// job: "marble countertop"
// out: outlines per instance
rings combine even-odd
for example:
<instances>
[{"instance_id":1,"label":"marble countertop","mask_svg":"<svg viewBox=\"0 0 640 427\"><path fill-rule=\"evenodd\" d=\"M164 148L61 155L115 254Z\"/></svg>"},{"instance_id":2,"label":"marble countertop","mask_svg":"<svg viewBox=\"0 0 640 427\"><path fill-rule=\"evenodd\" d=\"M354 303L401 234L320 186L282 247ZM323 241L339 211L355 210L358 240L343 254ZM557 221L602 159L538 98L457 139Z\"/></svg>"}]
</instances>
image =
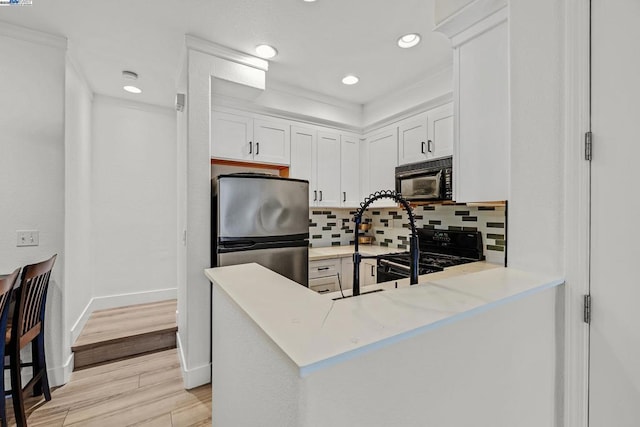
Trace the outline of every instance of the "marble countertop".
<instances>
[{"instance_id":1,"label":"marble countertop","mask_svg":"<svg viewBox=\"0 0 640 427\"><path fill-rule=\"evenodd\" d=\"M313 261L333 258L348 257L353 255L355 249L353 245L346 245L344 246L333 246L329 247L309 248L309 261ZM376 245L371 245L359 244L359 251L362 255L373 256L382 255L391 253L406 252L406 250L404 249L393 248Z\"/></svg>"},{"instance_id":2,"label":"marble countertop","mask_svg":"<svg viewBox=\"0 0 640 427\"><path fill-rule=\"evenodd\" d=\"M514 269L478 263L466 266L467 271L451 270L420 277L420 284L413 286L399 285L396 290L394 281L379 285L384 291L334 301L330 296L319 294L255 263L206 269L205 273L216 289L225 293L248 315L299 368L302 376L319 369L411 336L470 316L477 312L563 284L562 278L534 274Z\"/></svg>"}]
</instances>

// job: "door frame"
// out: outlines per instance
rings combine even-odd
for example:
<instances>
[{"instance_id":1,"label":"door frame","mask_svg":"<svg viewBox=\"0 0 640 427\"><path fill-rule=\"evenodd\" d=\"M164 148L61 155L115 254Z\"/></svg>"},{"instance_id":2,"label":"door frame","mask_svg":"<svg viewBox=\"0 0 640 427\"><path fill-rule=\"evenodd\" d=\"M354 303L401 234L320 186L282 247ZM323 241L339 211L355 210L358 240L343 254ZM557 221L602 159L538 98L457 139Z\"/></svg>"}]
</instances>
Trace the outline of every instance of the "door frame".
<instances>
[{"instance_id":1,"label":"door frame","mask_svg":"<svg viewBox=\"0 0 640 427\"><path fill-rule=\"evenodd\" d=\"M591 13L590 0L565 0L565 38L564 42L565 58L564 80L565 86L564 118L565 130L564 165L565 169L564 250L566 283L565 287L564 412L565 427L588 427L589 393L589 326L583 320L583 296L590 293L590 190L591 168L590 161L585 160L585 133L590 130L590 27Z\"/></svg>"}]
</instances>

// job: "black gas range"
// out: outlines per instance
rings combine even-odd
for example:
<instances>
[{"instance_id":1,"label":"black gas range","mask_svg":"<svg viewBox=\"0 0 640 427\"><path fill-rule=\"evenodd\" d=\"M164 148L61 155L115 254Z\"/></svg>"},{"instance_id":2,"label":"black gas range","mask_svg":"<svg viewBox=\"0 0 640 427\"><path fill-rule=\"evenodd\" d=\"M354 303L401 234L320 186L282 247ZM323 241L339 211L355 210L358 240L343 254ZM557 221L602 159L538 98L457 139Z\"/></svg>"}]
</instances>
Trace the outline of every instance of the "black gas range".
<instances>
[{"instance_id":1,"label":"black gas range","mask_svg":"<svg viewBox=\"0 0 640 427\"><path fill-rule=\"evenodd\" d=\"M420 275L442 271L446 268L471 262L480 261L484 259L481 233L476 231L437 230L432 229L417 229L420 253L418 273ZM378 283L410 277L410 254L408 252L377 256L377 279Z\"/></svg>"}]
</instances>

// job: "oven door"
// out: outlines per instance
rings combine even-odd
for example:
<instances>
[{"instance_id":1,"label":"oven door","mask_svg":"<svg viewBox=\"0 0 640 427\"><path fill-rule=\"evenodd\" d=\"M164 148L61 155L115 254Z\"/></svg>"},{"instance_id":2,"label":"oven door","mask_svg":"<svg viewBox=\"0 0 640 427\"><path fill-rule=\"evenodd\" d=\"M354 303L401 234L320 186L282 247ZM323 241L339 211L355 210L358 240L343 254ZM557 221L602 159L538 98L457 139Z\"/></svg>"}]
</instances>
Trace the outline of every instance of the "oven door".
<instances>
[{"instance_id":1,"label":"oven door","mask_svg":"<svg viewBox=\"0 0 640 427\"><path fill-rule=\"evenodd\" d=\"M388 260L379 259L377 269L377 283L380 283L408 278L410 277L410 271L408 267L400 265L396 263L387 261Z\"/></svg>"},{"instance_id":2,"label":"oven door","mask_svg":"<svg viewBox=\"0 0 640 427\"><path fill-rule=\"evenodd\" d=\"M396 175L396 191L401 193L404 198L408 200L436 200L443 199L442 188L442 170L436 172L406 175Z\"/></svg>"}]
</instances>

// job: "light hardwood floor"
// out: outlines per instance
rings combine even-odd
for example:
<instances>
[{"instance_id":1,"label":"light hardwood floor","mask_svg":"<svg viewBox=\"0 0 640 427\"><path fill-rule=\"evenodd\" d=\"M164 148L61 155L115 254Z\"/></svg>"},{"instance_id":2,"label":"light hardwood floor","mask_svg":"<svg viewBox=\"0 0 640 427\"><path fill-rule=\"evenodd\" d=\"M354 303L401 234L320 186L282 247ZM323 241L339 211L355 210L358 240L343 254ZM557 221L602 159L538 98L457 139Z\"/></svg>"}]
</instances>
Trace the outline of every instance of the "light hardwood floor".
<instances>
[{"instance_id":1,"label":"light hardwood floor","mask_svg":"<svg viewBox=\"0 0 640 427\"><path fill-rule=\"evenodd\" d=\"M29 427L45 426L49 427L64 426L149 426L158 427L197 426L211 426L212 397L210 384L191 390L184 390L176 348L85 369L73 373L70 382L52 391L52 400L47 402L39 398L32 398L26 402ZM7 399L7 412L9 425L15 425L10 399Z\"/></svg>"},{"instance_id":2,"label":"light hardwood floor","mask_svg":"<svg viewBox=\"0 0 640 427\"><path fill-rule=\"evenodd\" d=\"M172 348L176 347L176 299L97 311L93 312L72 348L75 356L74 364L76 369L150 352Z\"/></svg>"}]
</instances>

